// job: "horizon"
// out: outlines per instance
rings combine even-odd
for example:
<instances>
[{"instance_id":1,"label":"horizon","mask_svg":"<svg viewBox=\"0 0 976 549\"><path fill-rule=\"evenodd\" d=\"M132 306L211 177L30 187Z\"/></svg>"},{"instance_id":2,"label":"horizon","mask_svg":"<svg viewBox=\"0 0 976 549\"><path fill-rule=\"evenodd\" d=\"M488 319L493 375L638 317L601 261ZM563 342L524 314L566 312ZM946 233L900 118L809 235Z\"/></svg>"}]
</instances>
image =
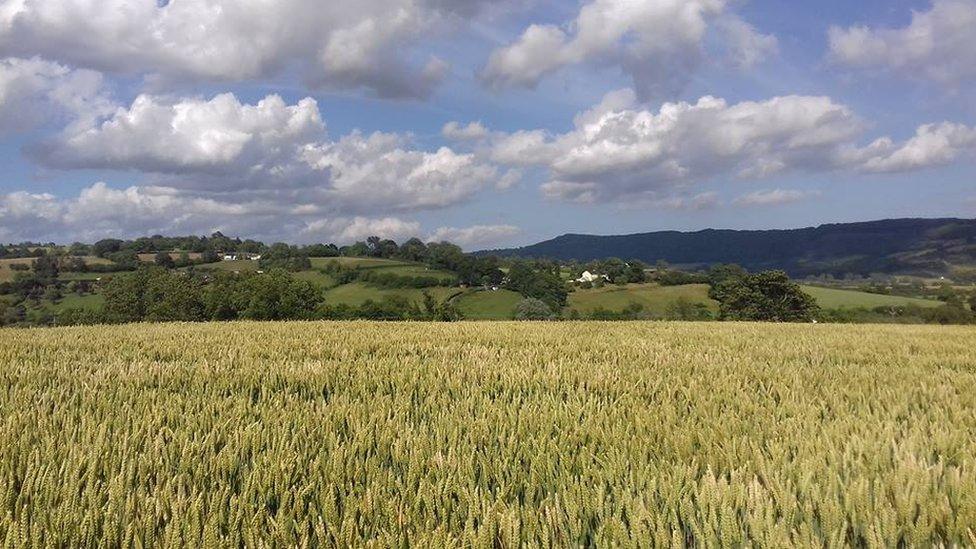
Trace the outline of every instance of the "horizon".
<instances>
[{"instance_id":1,"label":"horizon","mask_svg":"<svg viewBox=\"0 0 976 549\"><path fill-rule=\"evenodd\" d=\"M286 0L275 10L235 2L171 1L115 0L93 4L58 1L12 5L0 14L0 155L6 168L0 187L0 242L70 242L155 234L234 234L265 241L350 243L374 235L395 239L449 240L469 251L522 247L568 234L623 235L665 231L784 230L890 218L976 218L976 69L976 0L875 0L794 5L765 1L481 0L373 0L325 5L309 0Z\"/></svg>"},{"instance_id":2,"label":"horizon","mask_svg":"<svg viewBox=\"0 0 976 549\"><path fill-rule=\"evenodd\" d=\"M836 226L866 224L901 221L976 221L976 217L971 218L959 217L903 217L899 218L888 218L836 223L832 222L793 227L774 227L762 229L739 229L723 227L709 227L692 230L663 229L617 234L571 233L564 233L530 243L503 248L499 247L472 249L448 240L430 240L417 235L409 235L393 240L399 244L416 237L425 243L446 242L459 245L465 253L482 254L497 251L517 250L549 242L564 237L594 237L598 238L627 237L661 233L693 234L710 231L723 232L760 232L791 231L821 228L827 226ZM366 240L364 239L344 242L332 241L306 242L292 242L285 240L264 240L251 236L234 234L230 235L217 231L210 234L144 234L125 237L106 236L105 239L115 239L131 241L156 237L171 238L210 237L219 232L225 237L243 242L252 241L267 245L282 243L299 246L317 244L332 245L343 248ZM26 240L17 242L0 241L0 246L16 246L27 243L40 244L52 243L59 246L69 246L76 243L90 245L97 241L48 241ZM381 235L369 235L385 238Z\"/></svg>"}]
</instances>

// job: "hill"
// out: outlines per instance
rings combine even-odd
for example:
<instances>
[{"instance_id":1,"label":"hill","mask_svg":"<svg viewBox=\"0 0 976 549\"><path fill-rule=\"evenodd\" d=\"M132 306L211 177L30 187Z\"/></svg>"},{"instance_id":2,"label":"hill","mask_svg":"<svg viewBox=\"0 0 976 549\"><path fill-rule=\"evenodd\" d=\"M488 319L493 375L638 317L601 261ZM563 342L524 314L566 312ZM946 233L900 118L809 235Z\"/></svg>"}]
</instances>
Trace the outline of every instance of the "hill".
<instances>
[{"instance_id":1,"label":"hill","mask_svg":"<svg viewBox=\"0 0 976 549\"><path fill-rule=\"evenodd\" d=\"M942 219L896 219L856 223L828 224L810 228L779 230L706 230L694 232L669 231L613 236L569 234L522 248L484 251L482 255L588 261L610 257L642 260L651 263L663 260L675 265L702 266L718 263L738 263L751 270L782 269L794 276L829 274L840 276L847 274L893 273L929 276L950 273L954 267L976 265L976 220L946 218Z\"/></svg>"}]
</instances>

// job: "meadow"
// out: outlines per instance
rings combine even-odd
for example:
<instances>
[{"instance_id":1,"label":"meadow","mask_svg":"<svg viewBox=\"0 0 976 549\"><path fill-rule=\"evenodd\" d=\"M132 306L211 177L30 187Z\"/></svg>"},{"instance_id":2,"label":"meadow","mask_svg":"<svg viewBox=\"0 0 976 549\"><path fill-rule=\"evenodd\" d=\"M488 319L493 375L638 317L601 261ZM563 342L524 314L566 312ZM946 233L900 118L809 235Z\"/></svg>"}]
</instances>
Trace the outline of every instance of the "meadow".
<instances>
[{"instance_id":1,"label":"meadow","mask_svg":"<svg viewBox=\"0 0 976 549\"><path fill-rule=\"evenodd\" d=\"M366 546L501 547L532 546L871 546L976 545L976 329L953 327L650 323L318 323L173 324L0 330L0 538L6 546Z\"/></svg>"}]
</instances>

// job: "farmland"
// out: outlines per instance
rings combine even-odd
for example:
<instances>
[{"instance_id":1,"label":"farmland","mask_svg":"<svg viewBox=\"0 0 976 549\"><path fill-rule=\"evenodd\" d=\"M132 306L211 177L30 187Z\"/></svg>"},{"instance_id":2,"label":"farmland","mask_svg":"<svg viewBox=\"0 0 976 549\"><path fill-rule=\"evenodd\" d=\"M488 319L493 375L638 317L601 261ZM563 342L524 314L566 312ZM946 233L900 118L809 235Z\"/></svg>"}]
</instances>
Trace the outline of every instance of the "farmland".
<instances>
[{"instance_id":1,"label":"farmland","mask_svg":"<svg viewBox=\"0 0 976 549\"><path fill-rule=\"evenodd\" d=\"M937 307L942 304L936 300L876 294L864 292L812 286L802 286L803 291L814 297L820 306L826 308L854 308L861 307L865 308L903 306L913 306L925 308Z\"/></svg>"},{"instance_id":2,"label":"farmland","mask_svg":"<svg viewBox=\"0 0 976 549\"><path fill-rule=\"evenodd\" d=\"M976 541L976 385L975 332L972 328L680 323L509 323L397 324L320 322L132 325L117 328L0 329L0 407L5 411L0 427L0 539L9 545L64 546L263 546L586 546L642 545L877 546L973 545Z\"/></svg>"},{"instance_id":3,"label":"farmland","mask_svg":"<svg viewBox=\"0 0 976 549\"><path fill-rule=\"evenodd\" d=\"M681 299L707 304L710 309L717 309L716 303L708 298L709 285L701 284L693 284L678 286L659 286L655 284L629 284L625 286L607 285L602 288L587 290L580 290L571 294L569 298L569 307L585 313L590 312L598 308L604 308L610 310L621 310L634 302L643 306L650 312L657 314L663 314L669 306Z\"/></svg>"}]
</instances>

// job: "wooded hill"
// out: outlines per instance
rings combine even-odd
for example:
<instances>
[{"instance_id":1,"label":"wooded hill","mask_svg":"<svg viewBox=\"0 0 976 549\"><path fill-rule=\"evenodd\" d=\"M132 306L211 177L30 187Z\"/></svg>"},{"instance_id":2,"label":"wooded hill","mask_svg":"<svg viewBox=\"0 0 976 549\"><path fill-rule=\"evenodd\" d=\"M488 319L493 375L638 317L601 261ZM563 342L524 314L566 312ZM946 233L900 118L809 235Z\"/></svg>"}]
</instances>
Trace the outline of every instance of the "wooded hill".
<instances>
[{"instance_id":1,"label":"wooded hill","mask_svg":"<svg viewBox=\"0 0 976 549\"><path fill-rule=\"evenodd\" d=\"M854 223L830 224L807 228L783 230L704 230L696 232L667 231L615 236L569 234L522 248L482 251L483 255L587 261L611 257L637 259L651 264L663 260L673 265L702 266L719 263L737 263L751 270L782 269L794 276L825 274L840 276L847 274L892 273L928 276L948 274L960 267L976 267L976 220L945 218L941 219L896 219Z\"/></svg>"}]
</instances>

